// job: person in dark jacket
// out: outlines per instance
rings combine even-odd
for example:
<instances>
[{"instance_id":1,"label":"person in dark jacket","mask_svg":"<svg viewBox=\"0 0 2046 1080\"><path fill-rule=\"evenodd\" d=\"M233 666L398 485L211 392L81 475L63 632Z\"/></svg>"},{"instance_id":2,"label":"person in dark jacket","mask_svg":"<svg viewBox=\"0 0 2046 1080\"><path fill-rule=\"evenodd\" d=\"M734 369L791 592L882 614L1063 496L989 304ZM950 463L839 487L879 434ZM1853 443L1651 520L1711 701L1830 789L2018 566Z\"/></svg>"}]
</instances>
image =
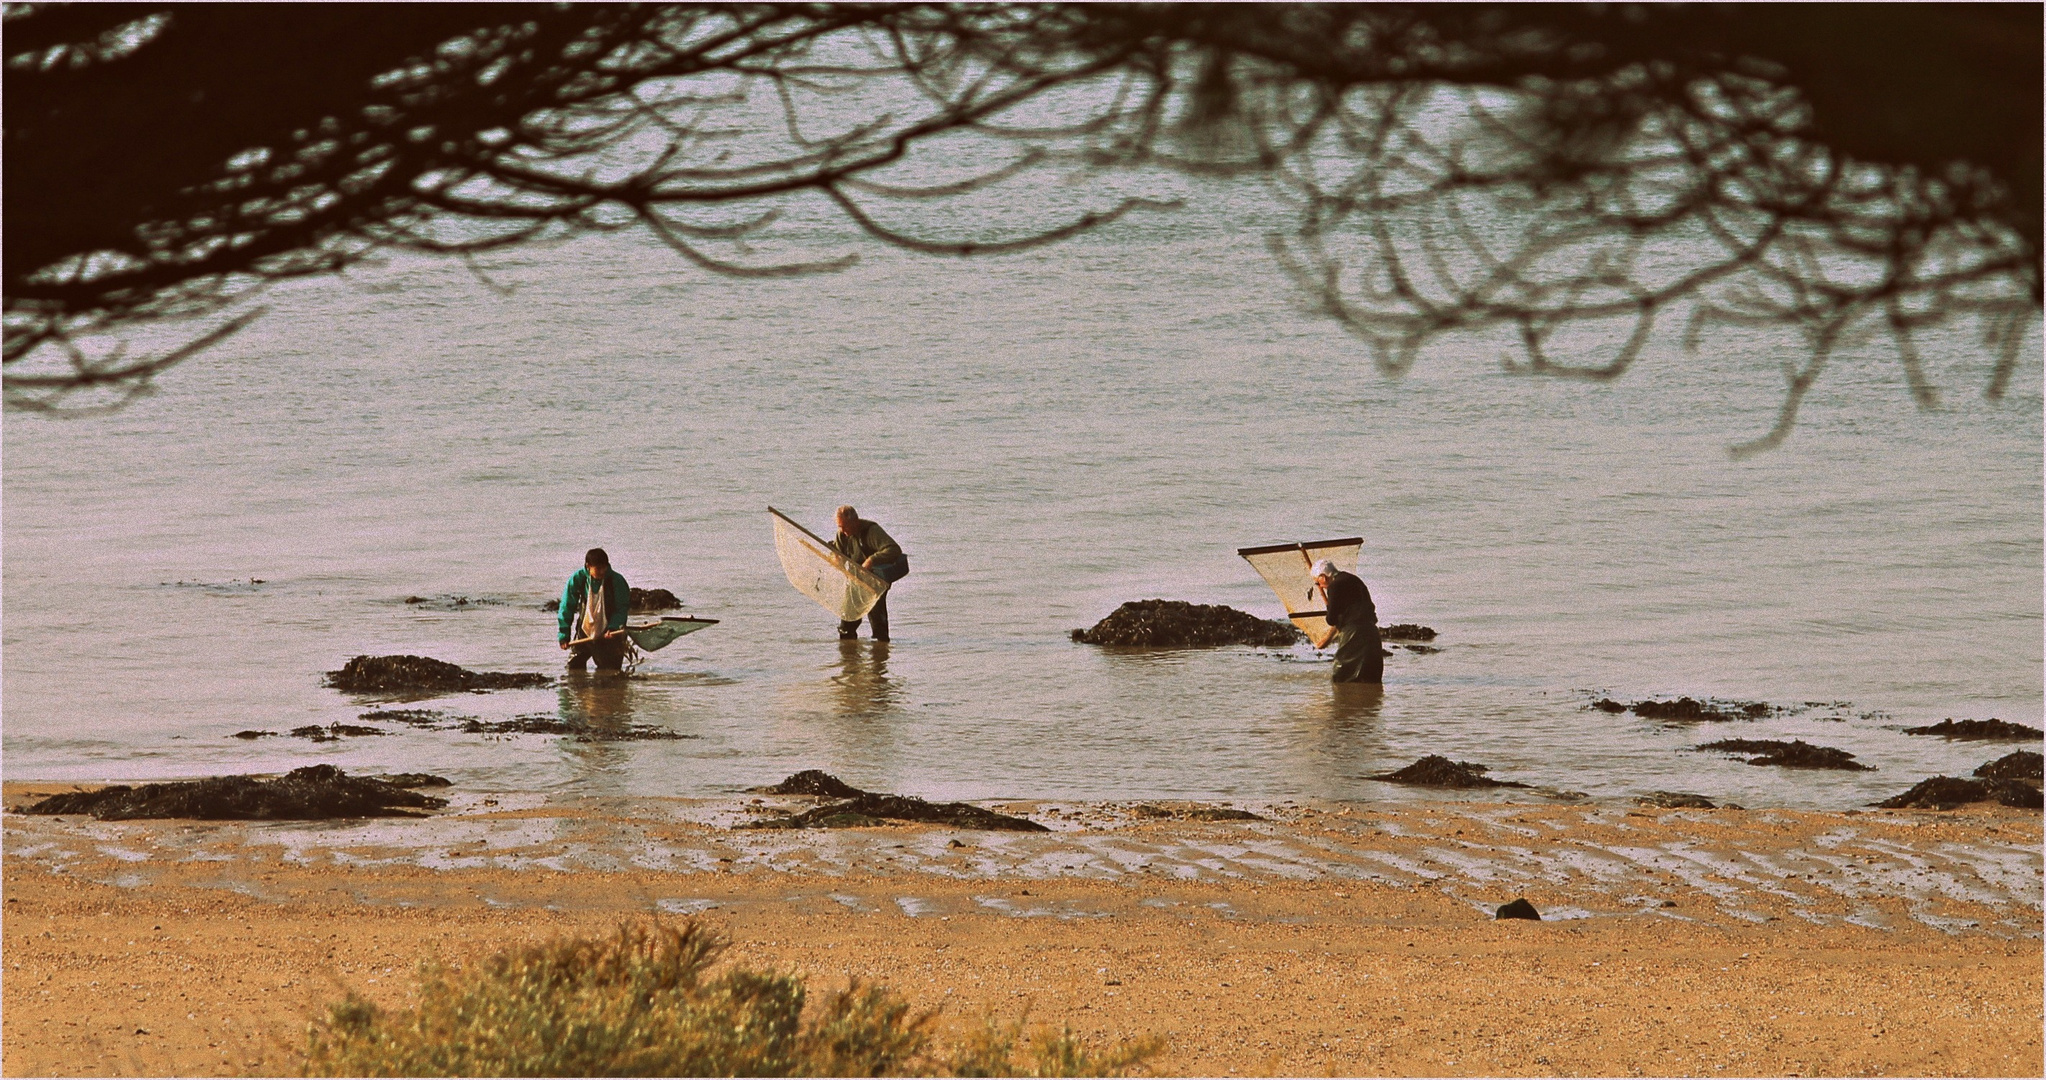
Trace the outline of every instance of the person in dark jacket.
<instances>
[{"instance_id":1,"label":"person in dark jacket","mask_svg":"<svg viewBox=\"0 0 2046 1080\"><path fill-rule=\"evenodd\" d=\"M1337 569L1325 558L1313 564L1312 575L1325 600L1326 619L1333 631L1331 638L1317 643L1317 647L1325 647L1331 639L1337 644L1332 681L1346 683L1383 683L1383 657L1374 603L1367 587L1356 575Z\"/></svg>"},{"instance_id":2,"label":"person in dark jacket","mask_svg":"<svg viewBox=\"0 0 2046 1080\"><path fill-rule=\"evenodd\" d=\"M584 672L593 657L599 670L622 670L626 642L624 634L631 594L625 578L610 567L607 553L601 548L591 548L585 555L585 567L569 577L558 607L558 641L561 649L569 651L568 669Z\"/></svg>"},{"instance_id":3,"label":"person in dark jacket","mask_svg":"<svg viewBox=\"0 0 2046 1080\"><path fill-rule=\"evenodd\" d=\"M853 506L847 505L836 508L837 535L830 545L842 556L891 583L908 574L908 561L901 548L878 523L861 519ZM885 593L866 616L874 641L889 641L887 597ZM840 622L840 639L855 638L859 620Z\"/></svg>"}]
</instances>

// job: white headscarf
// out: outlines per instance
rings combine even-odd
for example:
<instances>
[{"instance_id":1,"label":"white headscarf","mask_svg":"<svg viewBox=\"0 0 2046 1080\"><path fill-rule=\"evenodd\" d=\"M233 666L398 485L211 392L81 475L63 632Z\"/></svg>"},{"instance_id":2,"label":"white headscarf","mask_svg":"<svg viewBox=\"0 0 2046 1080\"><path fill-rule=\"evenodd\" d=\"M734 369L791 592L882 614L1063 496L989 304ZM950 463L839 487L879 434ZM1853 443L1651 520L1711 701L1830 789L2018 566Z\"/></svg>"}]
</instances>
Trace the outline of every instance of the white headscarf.
<instances>
[{"instance_id":1,"label":"white headscarf","mask_svg":"<svg viewBox=\"0 0 2046 1080\"><path fill-rule=\"evenodd\" d=\"M1329 559L1322 559L1313 563L1310 573L1311 577L1319 578L1325 576L1331 577L1337 573L1337 569Z\"/></svg>"}]
</instances>

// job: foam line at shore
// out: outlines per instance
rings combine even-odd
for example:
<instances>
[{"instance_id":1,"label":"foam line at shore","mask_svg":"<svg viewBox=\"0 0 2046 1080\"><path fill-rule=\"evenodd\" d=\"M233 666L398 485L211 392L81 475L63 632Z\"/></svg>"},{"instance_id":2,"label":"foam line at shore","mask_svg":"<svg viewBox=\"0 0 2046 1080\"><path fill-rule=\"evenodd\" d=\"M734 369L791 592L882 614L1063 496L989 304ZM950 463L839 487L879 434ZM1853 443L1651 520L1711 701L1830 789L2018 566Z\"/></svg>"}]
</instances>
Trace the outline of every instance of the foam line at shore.
<instances>
[{"instance_id":1,"label":"foam line at shore","mask_svg":"<svg viewBox=\"0 0 2046 1080\"><path fill-rule=\"evenodd\" d=\"M2042 831L2037 813L1989 808L1946 814L1923 812L1680 811L1455 803L1383 809L1333 804L1263 806L1264 821L1212 822L1147 818L1127 804L1001 804L1054 826L1051 834L990 833L943 828L756 830L733 828L771 809L806 809L802 798L699 800L457 796L449 811L432 819L351 823L119 822L6 815L5 858L82 879L129 886L168 880L266 896L265 877L282 868L338 877L362 901L430 904L444 889L420 886L419 874L476 879L479 896L505 892L504 904L536 904L534 888L492 890L491 880L595 873L636 876L658 890L627 905L681 911L717 902L718 882L766 874L847 879L846 903L915 906L918 880L989 883L981 908L1018 917L1088 917L1086 905L1051 908L1015 893L1032 882L1063 880L1147 886L1307 881L1389 889L1433 889L1484 911L1519 895L1534 896L1549 918L1642 918L1754 923L1782 919L1883 928L1915 923L1948 931L2041 937Z\"/></svg>"}]
</instances>

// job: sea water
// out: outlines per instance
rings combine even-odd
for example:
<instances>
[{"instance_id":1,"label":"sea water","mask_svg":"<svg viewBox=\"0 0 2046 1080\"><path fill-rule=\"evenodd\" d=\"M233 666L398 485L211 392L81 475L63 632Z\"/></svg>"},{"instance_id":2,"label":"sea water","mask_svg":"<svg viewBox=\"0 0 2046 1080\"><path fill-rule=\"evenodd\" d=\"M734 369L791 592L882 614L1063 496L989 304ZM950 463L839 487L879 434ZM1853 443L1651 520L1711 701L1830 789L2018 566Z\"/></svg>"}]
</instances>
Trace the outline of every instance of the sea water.
<instances>
[{"instance_id":1,"label":"sea water","mask_svg":"<svg viewBox=\"0 0 2046 1080\"><path fill-rule=\"evenodd\" d=\"M1984 402L1990 359L1964 334L1930 343L1942 407L1918 411L1878 340L1836 358L1783 447L1739 461L1727 449L1773 424L1797 338L1728 330L1685 353L1673 328L1617 383L1510 375L1502 340L1447 340L1402 379L1380 375L1356 339L1301 309L1254 228L1193 209L1132 219L1053 248L951 261L826 235L820 248L862 255L845 273L769 281L716 278L630 233L486 259L487 283L458 264L412 257L274 289L256 326L161 377L159 392L109 416L64 420L10 413L4 423L4 768L7 779L152 779L335 763L353 771L430 771L483 791L713 796L817 767L869 788L946 798L1413 799L1441 796L1367 779L1433 752L1488 765L1494 776L1604 800L1677 789L1754 806L1860 806L1936 773L1960 775L2011 748L1903 735L1900 728L1952 717L2040 722L2042 695L2041 395L2036 330L2008 399ZM1236 547L1354 535L1381 620L1436 627L1435 654L1394 649L1382 697L1336 694L1312 649L1104 650L1068 640L1124 601L1158 596L1283 614ZM632 680L578 679L544 690L433 697L442 725L324 742L233 734L350 721L376 704L322 687L321 676L356 654L418 653L485 670L559 671L553 616L541 609L595 544L634 586L669 588L716 625L653 655ZM893 644L840 643L833 619L787 586L773 552L768 504L822 531L841 502L882 523L909 551L914 571L892 593ZM1853 751L1874 772L1789 772L1690 747L1733 737L1794 738ZM1682 695L1767 702L1783 710L1763 720L1679 725L1592 710L1591 701ZM656 725L687 737L638 743L462 732L458 721L537 714L605 727Z\"/></svg>"}]
</instances>

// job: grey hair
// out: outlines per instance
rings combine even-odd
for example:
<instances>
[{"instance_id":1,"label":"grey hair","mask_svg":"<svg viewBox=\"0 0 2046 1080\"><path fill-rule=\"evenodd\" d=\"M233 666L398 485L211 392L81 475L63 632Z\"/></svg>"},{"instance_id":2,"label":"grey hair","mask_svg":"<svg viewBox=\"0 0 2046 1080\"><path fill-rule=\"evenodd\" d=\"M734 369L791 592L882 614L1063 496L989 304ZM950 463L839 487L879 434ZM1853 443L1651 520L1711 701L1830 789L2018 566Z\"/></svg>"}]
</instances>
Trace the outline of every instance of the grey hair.
<instances>
[{"instance_id":1,"label":"grey hair","mask_svg":"<svg viewBox=\"0 0 2046 1080\"><path fill-rule=\"evenodd\" d=\"M836 510L834 514L834 518L850 516L857 520L858 514L855 508L850 505L840 505Z\"/></svg>"},{"instance_id":2,"label":"grey hair","mask_svg":"<svg viewBox=\"0 0 2046 1080\"><path fill-rule=\"evenodd\" d=\"M1332 576L1338 571L1330 559L1322 559L1313 563L1310 572L1310 577Z\"/></svg>"}]
</instances>

